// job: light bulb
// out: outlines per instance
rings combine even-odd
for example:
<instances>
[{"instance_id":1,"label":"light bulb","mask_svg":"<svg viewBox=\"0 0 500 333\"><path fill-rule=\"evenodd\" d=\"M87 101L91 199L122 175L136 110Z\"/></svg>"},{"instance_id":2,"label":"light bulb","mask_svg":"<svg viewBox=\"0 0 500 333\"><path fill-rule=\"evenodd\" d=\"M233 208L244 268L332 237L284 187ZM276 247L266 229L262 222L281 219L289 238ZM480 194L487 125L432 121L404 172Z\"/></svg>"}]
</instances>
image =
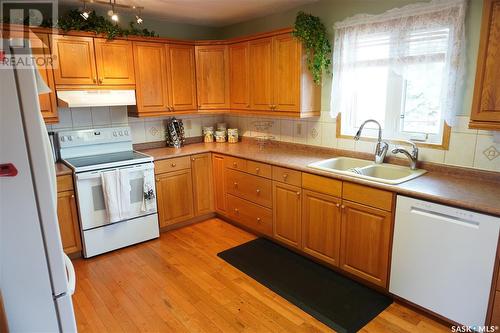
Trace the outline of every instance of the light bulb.
<instances>
[{"instance_id":1,"label":"light bulb","mask_svg":"<svg viewBox=\"0 0 500 333\"><path fill-rule=\"evenodd\" d=\"M136 23L140 25L141 24L143 23L143 19L138 15L136 15Z\"/></svg>"},{"instance_id":2,"label":"light bulb","mask_svg":"<svg viewBox=\"0 0 500 333\"><path fill-rule=\"evenodd\" d=\"M91 11L90 9L84 9L80 14L81 17L85 20L87 20L89 18Z\"/></svg>"},{"instance_id":3,"label":"light bulb","mask_svg":"<svg viewBox=\"0 0 500 333\"><path fill-rule=\"evenodd\" d=\"M118 13L113 13L111 17L112 20L116 22L118 22L119 18L117 14Z\"/></svg>"}]
</instances>

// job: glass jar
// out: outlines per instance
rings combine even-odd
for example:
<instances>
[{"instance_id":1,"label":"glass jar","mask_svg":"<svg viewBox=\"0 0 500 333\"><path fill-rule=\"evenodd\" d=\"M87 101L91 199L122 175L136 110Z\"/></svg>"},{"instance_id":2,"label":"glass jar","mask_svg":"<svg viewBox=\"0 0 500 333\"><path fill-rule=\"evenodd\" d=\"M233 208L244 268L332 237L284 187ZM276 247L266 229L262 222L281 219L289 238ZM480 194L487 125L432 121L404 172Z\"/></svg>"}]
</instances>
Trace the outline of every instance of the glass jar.
<instances>
[{"instance_id":1,"label":"glass jar","mask_svg":"<svg viewBox=\"0 0 500 333\"><path fill-rule=\"evenodd\" d=\"M239 138L238 129L236 128L231 128L227 130L228 136L228 142L231 143L237 143Z\"/></svg>"},{"instance_id":2,"label":"glass jar","mask_svg":"<svg viewBox=\"0 0 500 333\"><path fill-rule=\"evenodd\" d=\"M207 127L203 127L203 134L204 142L207 143L214 142L214 130L213 126L209 126Z\"/></svg>"}]
</instances>

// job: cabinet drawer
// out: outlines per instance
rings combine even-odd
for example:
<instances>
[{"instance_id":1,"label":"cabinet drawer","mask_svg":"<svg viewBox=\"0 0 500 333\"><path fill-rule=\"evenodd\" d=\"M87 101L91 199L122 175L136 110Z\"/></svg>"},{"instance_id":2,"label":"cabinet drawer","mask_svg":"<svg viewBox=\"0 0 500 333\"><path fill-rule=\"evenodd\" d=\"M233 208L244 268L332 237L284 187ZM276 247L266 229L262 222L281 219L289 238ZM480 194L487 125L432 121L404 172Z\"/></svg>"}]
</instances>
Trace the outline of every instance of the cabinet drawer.
<instances>
[{"instance_id":1,"label":"cabinet drawer","mask_svg":"<svg viewBox=\"0 0 500 333\"><path fill-rule=\"evenodd\" d=\"M245 225L250 228L268 236L272 236L272 225L273 217L272 210L267 208L262 207L237 197L228 194L227 203L228 201L228 213L230 217L236 221Z\"/></svg>"},{"instance_id":2,"label":"cabinet drawer","mask_svg":"<svg viewBox=\"0 0 500 333\"><path fill-rule=\"evenodd\" d=\"M271 179L272 177L272 169L271 165L252 161L247 160L247 172L255 175Z\"/></svg>"},{"instance_id":3,"label":"cabinet drawer","mask_svg":"<svg viewBox=\"0 0 500 333\"><path fill-rule=\"evenodd\" d=\"M392 211L393 194L394 193L390 192L352 183L344 182L343 187L343 191L342 198L351 201L363 204L369 206L381 209L388 211Z\"/></svg>"},{"instance_id":4,"label":"cabinet drawer","mask_svg":"<svg viewBox=\"0 0 500 333\"><path fill-rule=\"evenodd\" d=\"M227 192L233 195L253 202L266 207L272 207L272 184L271 180L234 170L226 170L226 188Z\"/></svg>"},{"instance_id":5,"label":"cabinet drawer","mask_svg":"<svg viewBox=\"0 0 500 333\"><path fill-rule=\"evenodd\" d=\"M226 168L234 169L235 170L246 171L246 169L247 161L243 159L227 156L226 157L224 160L225 160L225 164Z\"/></svg>"},{"instance_id":6,"label":"cabinet drawer","mask_svg":"<svg viewBox=\"0 0 500 333\"><path fill-rule=\"evenodd\" d=\"M272 178L277 181L300 187L301 185L301 172L295 170L279 167L273 166L272 169Z\"/></svg>"},{"instance_id":7,"label":"cabinet drawer","mask_svg":"<svg viewBox=\"0 0 500 333\"><path fill-rule=\"evenodd\" d=\"M73 180L72 175L65 175L63 176L58 176L57 179L57 190L58 192L67 191L73 190Z\"/></svg>"},{"instance_id":8,"label":"cabinet drawer","mask_svg":"<svg viewBox=\"0 0 500 333\"><path fill-rule=\"evenodd\" d=\"M321 193L337 197L341 197L342 193L342 181L305 173L302 173L302 188L307 189Z\"/></svg>"},{"instance_id":9,"label":"cabinet drawer","mask_svg":"<svg viewBox=\"0 0 500 333\"><path fill-rule=\"evenodd\" d=\"M157 174L174 171L190 168L191 167L190 160L189 156L185 156L183 157L174 158L163 160L155 161L155 173Z\"/></svg>"}]
</instances>

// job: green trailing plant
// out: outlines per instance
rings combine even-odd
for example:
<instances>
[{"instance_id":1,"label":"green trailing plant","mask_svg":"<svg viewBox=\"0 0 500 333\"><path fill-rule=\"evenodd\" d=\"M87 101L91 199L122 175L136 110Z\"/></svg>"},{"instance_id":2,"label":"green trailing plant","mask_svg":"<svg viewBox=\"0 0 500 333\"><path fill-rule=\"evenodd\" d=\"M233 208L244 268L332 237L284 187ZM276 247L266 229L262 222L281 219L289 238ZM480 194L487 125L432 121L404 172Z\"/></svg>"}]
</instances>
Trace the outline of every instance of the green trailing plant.
<instances>
[{"instance_id":1,"label":"green trailing plant","mask_svg":"<svg viewBox=\"0 0 500 333\"><path fill-rule=\"evenodd\" d=\"M318 17L300 11L297 15L293 35L299 39L304 45L306 52L308 69L309 69L316 84L321 84L323 72L330 73L331 57L332 48L326 32L326 29L324 25Z\"/></svg>"},{"instance_id":2,"label":"green trailing plant","mask_svg":"<svg viewBox=\"0 0 500 333\"><path fill-rule=\"evenodd\" d=\"M75 30L82 31L93 32L97 34L105 34L109 40L120 36L137 35L137 36L154 37L158 36L155 32L147 29L139 29L135 26L134 22L130 22L128 30L121 27L102 16L95 14L95 12L91 12L87 20L83 19L80 14L79 10L74 9L59 18L58 23L58 27L65 31Z\"/></svg>"}]
</instances>

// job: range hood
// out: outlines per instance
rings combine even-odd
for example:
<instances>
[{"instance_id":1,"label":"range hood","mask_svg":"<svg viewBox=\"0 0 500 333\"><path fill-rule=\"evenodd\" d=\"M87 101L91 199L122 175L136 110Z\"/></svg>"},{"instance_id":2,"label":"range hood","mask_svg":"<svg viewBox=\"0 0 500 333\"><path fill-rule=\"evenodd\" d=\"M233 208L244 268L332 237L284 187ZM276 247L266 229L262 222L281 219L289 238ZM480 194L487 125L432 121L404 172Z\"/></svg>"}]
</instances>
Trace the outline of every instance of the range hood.
<instances>
[{"instance_id":1,"label":"range hood","mask_svg":"<svg viewBox=\"0 0 500 333\"><path fill-rule=\"evenodd\" d=\"M136 105L135 90L57 90L58 106L65 107L86 107L111 106Z\"/></svg>"}]
</instances>

